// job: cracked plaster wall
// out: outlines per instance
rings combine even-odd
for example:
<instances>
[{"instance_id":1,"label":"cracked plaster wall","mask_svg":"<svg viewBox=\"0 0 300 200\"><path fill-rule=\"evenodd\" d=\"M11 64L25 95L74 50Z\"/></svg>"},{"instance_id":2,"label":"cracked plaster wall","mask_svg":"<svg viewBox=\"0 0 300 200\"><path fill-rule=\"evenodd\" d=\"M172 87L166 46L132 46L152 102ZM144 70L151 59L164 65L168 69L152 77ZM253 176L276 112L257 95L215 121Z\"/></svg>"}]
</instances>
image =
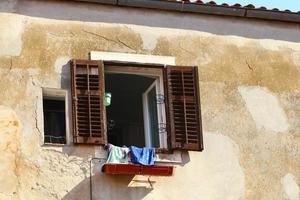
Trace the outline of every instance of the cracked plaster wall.
<instances>
[{"instance_id":1,"label":"cracked plaster wall","mask_svg":"<svg viewBox=\"0 0 300 200\"><path fill-rule=\"evenodd\" d=\"M231 19L212 18L206 17L212 24L241 27L238 32L227 30L229 34L217 33L215 25L203 24L204 30L182 29L180 23L175 27L161 26L162 27L138 26L132 18L130 23L104 23L106 19L98 16L95 6L81 4L61 3L50 1L44 5L35 1L21 1L12 0L0 2L0 43L2 44L0 52L0 152L1 156L0 177L0 199L24 200L31 199L89 199L89 157L103 155L103 151L96 147L81 146L47 147L43 146L42 91L41 87L48 87L69 89L68 60L72 58L87 59L89 51L104 51L169 56L175 57L178 65L199 65L202 114L205 148L204 152L192 152L183 155L184 164L176 165L174 177L153 177L109 176L99 173L99 163L93 166L94 198L119 199L234 199L299 199L300 169L300 93L299 43L291 34L300 35L299 27L290 25L248 22L259 32L243 28L248 26L245 21L232 23ZM118 21L113 11L118 11L120 18L129 19L122 9L103 6L99 6L101 15L107 15ZM153 15L153 19L162 18L171 24L177 19L182 18L180 14L161 13L157 11ZM144 12L133 12L137 22L148 15ZM283 37L281 33L290 34L290 40L286 38L275 40L274 36ZM241 37L242 32L250 31L253 37ZM47 10L62 19L52 17L42 10ZM260 30L264 30L263 37L259 40ZM74 20L67 13L71 13L78 19ZM83 11L93 13L86 17ZM191 25L195 17L190 15Z\"/></svg>"}]
</instances>

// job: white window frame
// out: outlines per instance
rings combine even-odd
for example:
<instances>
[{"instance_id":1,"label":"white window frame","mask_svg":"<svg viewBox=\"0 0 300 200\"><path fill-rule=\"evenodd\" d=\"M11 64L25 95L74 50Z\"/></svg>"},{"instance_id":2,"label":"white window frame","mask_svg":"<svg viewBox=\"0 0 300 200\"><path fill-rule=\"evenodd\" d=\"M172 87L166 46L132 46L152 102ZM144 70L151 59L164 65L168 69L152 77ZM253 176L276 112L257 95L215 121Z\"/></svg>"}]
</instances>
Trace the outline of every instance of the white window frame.
<instances>
[{"instance_id":1,"label":"white window frame","mask_svg":"<svg viewBox=\"0 0 300 200\"><path fill-rule=\"evenodd\" d=\"M152 136L150 132L149 110L149 106L148 98L147 94L155 87L156 91L156 98L158 94L164 94L160 92L163 90L160 88L159 79L156 79L148 88L143 94L143 109L144 123L145 141L146 147L151 147L151 140ZM158 124L158 128L160 128L160 124L165 124L166 122L166 117L164 112L163 114L164 106L160 106L163 104L157 104ZM163 148L167 148L167 141L166 132L163 132L166 134L161 134L161 132L159 132L159 139L160 147Z\"/></svg>"}]
</instances>

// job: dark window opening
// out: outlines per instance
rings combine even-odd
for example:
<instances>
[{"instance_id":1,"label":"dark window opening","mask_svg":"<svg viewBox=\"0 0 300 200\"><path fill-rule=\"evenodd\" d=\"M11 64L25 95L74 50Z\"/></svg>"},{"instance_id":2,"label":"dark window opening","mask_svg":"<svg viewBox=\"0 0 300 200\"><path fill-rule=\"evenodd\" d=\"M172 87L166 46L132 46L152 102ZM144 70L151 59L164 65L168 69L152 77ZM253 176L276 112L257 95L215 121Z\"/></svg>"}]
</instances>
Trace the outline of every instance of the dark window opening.
<instances>
[{"instance_id":1,"label":"dark window opening","mask_svg":"<svg viewBox=\"0 0 300 200\"><path fill-rule=\"evenodd\" d=\"M65 102L64 100L50 99L44 98L43 101L44 122L44 143L59 144L66 144L66 128L65 107Z\"/></svg>"},{"instance_id":2,"label":"dark window opening","mask_svg":"<svg viewBox=\"0 0 300 200\"><path fill-rule=\"evenodd\" d=\"M145 135L143 113L143 94L152 84L156 79L139 75L127 74L109 73L105 73L105 91L111 93L112 96L111 101L111 105L106 107L106 113L108 124L107 128L107 132L108 142L115 145L120 146L124 145L128 146L135 145L133 146L144 147L145 145Z\"/></svg>"}]
</instances>

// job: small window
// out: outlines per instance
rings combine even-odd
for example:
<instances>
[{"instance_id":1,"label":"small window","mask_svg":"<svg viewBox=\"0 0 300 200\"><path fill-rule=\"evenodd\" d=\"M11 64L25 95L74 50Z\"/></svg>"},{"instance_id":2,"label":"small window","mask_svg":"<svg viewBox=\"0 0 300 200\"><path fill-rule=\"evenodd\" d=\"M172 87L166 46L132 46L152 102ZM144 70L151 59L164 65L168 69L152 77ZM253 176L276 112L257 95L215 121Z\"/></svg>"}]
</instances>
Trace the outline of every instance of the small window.
<instances>
[{"instance_id":1,"label":"small window","mask_svg":"<svg viewBox=\"0 0 300 200\"><path fill-rule=\"evenodd\" d=\"M65 100L64 96L59 96L47 93L45 94L44 92L43 97L43 105L44 127L44 143L47 144L66 144L66 117Z\"/></svg>"}]
</instances>

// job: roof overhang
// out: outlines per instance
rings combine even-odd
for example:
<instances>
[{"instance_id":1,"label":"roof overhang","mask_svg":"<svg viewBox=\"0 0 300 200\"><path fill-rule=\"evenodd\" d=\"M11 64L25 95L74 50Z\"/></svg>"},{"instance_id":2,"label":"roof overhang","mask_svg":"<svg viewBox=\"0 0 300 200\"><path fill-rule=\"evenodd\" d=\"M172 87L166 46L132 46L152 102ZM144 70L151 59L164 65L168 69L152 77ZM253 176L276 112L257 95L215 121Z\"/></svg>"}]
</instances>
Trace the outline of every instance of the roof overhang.
<instances>
[{"instance_id":1,"label":"roof overhang","mask_svg":"<svg viewBox=\"0 0 300 200\"><path fill-rule=\"evenodd\" d=\"M206 14L211 15L228 16L248 18L266 20L280 21L285 22L300 23L300 13L293 12L289 11L281 11L277 9L269 10L265 8L256 8L253 6L247 6L243 7L238 4L231 6L224 4L220 5L213 3L202 3L201 1L193 2L188 1L184 0L179 1L169 0L72 0L74 1L95 3L112 5L117 6L129 7L142 8L163 10L170 11L190 13Z\"/></svg>"}]
</instances>

